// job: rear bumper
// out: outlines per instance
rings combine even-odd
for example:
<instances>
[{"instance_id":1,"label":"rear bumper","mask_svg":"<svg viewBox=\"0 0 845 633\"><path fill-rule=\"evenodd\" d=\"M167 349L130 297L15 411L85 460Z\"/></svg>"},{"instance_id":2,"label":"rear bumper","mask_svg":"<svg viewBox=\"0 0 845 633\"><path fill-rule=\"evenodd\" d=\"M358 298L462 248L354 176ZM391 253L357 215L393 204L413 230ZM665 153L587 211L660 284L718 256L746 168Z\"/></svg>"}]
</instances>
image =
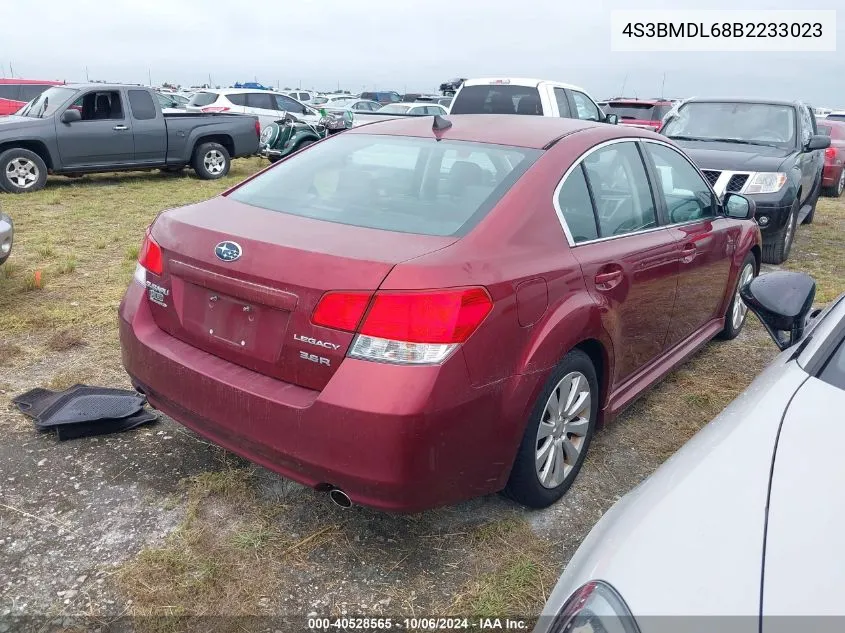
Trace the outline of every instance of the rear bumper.
<instances>
[{"instance_id":1,"label":"rear bumper","mask_svg":"<svg viewBox=\"0 0 845 633\"><path fill-rule=\"evenodd\" d=\"M823 171L822 182L822 186L827 187L833 187L837 185L842 171L845 166L841 165L825 165Z\"/></svg>"},{"instance_id":2,"label":"rear bumper","mask_svg":"<svg viewBox=\"0 0 845 633\"><path fill-rule=\"evenodd\" d=\"M538 377L512 379L514 384L499 383L477 389L470 386L463 355L457 354L442 366L408 367L345 359L326 387L320 392L285 383L230 363L169 336L154 323L142 287L132 283L120 307L120 334L123 364L136 386L145 392L153 406L220 446L282 475L314 488L341 487L355 503L393 512L415 512L501 490L506 482L517 446L513 438L522 435L518 427L510 435L496 430L506 400L528 399Z\"/></svg>"}]
</instances>

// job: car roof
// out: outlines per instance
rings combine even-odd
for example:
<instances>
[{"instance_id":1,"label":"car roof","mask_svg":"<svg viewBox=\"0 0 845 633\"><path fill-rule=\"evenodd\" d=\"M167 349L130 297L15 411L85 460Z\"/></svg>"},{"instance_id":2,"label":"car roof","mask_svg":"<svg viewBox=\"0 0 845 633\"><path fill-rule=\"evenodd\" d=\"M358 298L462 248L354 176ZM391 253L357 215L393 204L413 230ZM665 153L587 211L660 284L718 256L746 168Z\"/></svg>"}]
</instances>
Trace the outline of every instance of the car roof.
<instances>
[{"instance_id":1,"label":"car roof","mask_svg":"<svg viewBox=\"0 0 845 633\"><path fill-rule=\"evenodd\" d=\"M51 85L58 86L65 85L63 81L49 80L17 79L16 78L0 78L0 85Z\"/></svg>"},{"instance_id":2,"label":"car roof","mask_svg":"<svg viewBox=\"0 0 845 633\"><path fill-rule=\"evenodd\" d=\"M587 93L586 90L578 86L561 82L550 80L531 78L505 77L490 77L488 78L482 78L468 79L464 81L463 86L491 85L511 85L537 87L541 84L548 84L554 86L576 90Z\"/></svg>"},{"instance_id":3,"label":"car roof","mask_svg":"<svg viewBox=\"0 0 845 633\"><path fill-rule=\"evenodd\" d=\"M439 137L443 139L543 149L562 137L580 131L597 128L607 129L612 128L620 138L635 137L659 138L653 133L628 126L612 126L602 123L565 118L536 116L484 114L443 115L453 126L439 132ZM344 134L374 134L396 136L433 137L431 116L404 117L367 123L347 130Z\"/></svg>"},{"instance_id":4,"label":"car roof","mask_svg":"<svg viewBox=\"0 0 845 633\"><path fill-rule=\"evenodd\" d=\"M664 105L670 105L674 102L668 99L658 98L651 99L647 98L635 98L615 97L600 102L600 103L613 104L622 104L626 103L637 104Z\"/></svg>"},{"instance_id":5,"label":"car roof","mask_svg":"<svg viewBox=\"0 0 845 633\"><path fill-rule=\"evenodd\" d=\"M787 100L767 99L745 98L738 98L734 97L730 98L700 97L693 97L686 100L684 103L732 103L755 104L766 105L789 106L795 106L800 105L800 102Z\"/></svg>"}]
</instances>

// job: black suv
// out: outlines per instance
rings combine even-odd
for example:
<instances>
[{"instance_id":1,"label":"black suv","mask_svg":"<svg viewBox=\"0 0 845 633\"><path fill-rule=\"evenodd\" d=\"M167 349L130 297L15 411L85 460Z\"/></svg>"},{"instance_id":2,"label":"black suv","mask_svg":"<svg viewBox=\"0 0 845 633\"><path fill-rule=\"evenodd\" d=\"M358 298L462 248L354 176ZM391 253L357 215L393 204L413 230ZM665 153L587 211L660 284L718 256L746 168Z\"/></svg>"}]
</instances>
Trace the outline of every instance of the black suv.
<instances>
[{"instance_id":1,"label":"black suv","mask_svg":"<svg viewBox=\"0 0 845 633\"><path fill-rule=\"evenodd\" d=\"M830 145L830 138L818 134L815 118L809 106L799 102L743 99L716 99L695 98L686 101L668 114L660 132L681 146L697 164L718 195L728 192L740 193L756 201L756 218L763 237L763 261L778 265L787 259L793 242L797 223L811 223L821 188L825 149Z\"/></svg>"}]
</instances>

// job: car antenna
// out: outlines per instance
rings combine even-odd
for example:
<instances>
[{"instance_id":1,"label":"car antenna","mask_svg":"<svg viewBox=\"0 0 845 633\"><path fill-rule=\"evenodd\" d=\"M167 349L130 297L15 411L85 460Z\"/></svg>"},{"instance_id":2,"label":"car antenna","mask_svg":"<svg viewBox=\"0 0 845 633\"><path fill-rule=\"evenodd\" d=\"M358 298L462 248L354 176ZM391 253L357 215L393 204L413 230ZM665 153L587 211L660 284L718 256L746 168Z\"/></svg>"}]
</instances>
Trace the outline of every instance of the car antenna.
<instances>
[{"instance_id":1,"label":"car antenna","mask_svg":"<svg viewBox=\"0 0 845 633\"><path fill-rule=\"evenodd\" d=\"M432 129L438 141L441 139L438 132L442 132L452 127L452 122L440 115L434 115Z\"/></svg>"}]
</instances>

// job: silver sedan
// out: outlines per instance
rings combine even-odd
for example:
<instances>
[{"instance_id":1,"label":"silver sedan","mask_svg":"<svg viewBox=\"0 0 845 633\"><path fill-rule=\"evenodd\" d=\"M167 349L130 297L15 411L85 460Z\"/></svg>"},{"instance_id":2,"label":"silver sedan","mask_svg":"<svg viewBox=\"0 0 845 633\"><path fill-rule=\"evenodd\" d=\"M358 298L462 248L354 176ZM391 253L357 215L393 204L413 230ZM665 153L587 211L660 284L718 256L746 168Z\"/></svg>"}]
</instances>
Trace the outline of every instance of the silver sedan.
<instances>
[{"instance_id":1,"label":"silver sedan","mask_svg":"<svg viewBox=\"0 0 845 633\"><path fill-rule=\"evenodd\" d=\"M10 255L13 243L14 233L14 225L11 218L4 213L0 212L0 266L7 260Z\"/></svg>"},{"instance_id":2,"label":"silver sedan","mask_svg":"<svg viewBox=\"0 0 845 633\"><path fill-rule=\"evenodd\" d=\"M808 315L816 287L811 278L801 273L778 272L762 276L744 287L742 295L783 351L749 388L650 477L613 506L596 525L570 561L546 604L535 632L596 631L655 633L667 631L794 631L796 626L814 631L841 630L842 619L798 619L779 616L845 616L845 503L841 502L845 481L845 324L845 294L825 310Z\"/></svg>"}]
</instances>

